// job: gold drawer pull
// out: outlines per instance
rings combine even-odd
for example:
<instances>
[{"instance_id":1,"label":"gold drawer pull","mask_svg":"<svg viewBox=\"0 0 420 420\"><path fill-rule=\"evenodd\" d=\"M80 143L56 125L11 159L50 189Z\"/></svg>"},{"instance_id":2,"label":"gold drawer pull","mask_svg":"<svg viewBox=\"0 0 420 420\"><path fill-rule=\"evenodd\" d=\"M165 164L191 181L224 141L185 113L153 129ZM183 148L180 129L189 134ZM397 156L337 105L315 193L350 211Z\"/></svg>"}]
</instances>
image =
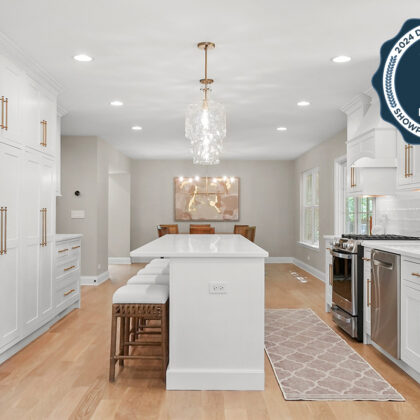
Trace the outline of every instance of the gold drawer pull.
<instances>
[{"instance_id":1,"label":"gold drawer pull","mask_svg":"<svg viewBox=\"0 0 420 420\"><path fill-rule=\"evenodd\" d=\"M420 277L420 273L416 273L414 272L410 274L412 274L412 276Z\"/></svg>"},{"instance_id":2,"label":"gold drawer pull","mask_svg":"<svg viewBox=\"0 0 420 420\"><path fill-rule=\"evenodd\" d=\"M73 246L72 249L75 249L80 248L80 245L76 246Z\"/></svg>"},{"instance_id":3,"label":"gold drawer pull","mask_svg":"<svg viewBox=\"0 0 420 420\"><path fill-rule=\"evenodd\" d=\"M64 296L66 296L76 291L74 290L76 289L72 289L64 293Z\"/></svg>"},{"instance_id":4,"label":"gold drawer pull","mask_svg":"<svg viewBox=\"0 0 420 420\"><path fill-rule=\"evenodd\" d=\"M76 267L74 266L76 265L72 265L72 266L65 268L64 267L64 271L68 271Z\"/></svg>"},{"instance_id":5,"label":"gold drawer pull","mask_svg":"<svg viewBox=\"0 0 420 420\"><path fill-rule=\"evenodd\" d=\"M67 247L66 249L59 250L58 253L62 253L68 251Z\"/></svg>"},{"instance_id":6,"label":"gold drawer pull","mask_svg":"<svg viewBox=\"0 0 420 420\"><path fill-rule=\"evenodd\" d=\"M366 257L362 257L362 260L367 261L371 261L371 259Z\"/></svg>"}]
</instances>

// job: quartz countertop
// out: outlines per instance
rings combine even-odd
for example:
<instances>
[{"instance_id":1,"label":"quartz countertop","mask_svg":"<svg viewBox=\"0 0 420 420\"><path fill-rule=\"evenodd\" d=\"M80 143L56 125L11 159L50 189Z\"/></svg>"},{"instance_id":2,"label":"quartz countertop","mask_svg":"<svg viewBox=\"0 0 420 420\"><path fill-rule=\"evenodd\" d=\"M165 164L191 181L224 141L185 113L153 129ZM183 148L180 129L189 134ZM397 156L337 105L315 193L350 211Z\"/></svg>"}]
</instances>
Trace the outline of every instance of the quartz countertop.
<instances>
[{"instance_id":1,"label":"quartz countertop","mask_svg":"<svg viewBox=\"0 0 420 420\"><path fill-rule=\"evenodd\" d=\"M82 238L81 237L84 235L80 234L56 234L56 242L60 242L76 239Z\"/></svg>"},{"instance_id":2,"label":"quartz countertop","mask_svg":"<svg viewBox=\"0 0 420 420\"><path fill-rule=\"evenodd\" d=\"M257 258L263 258L268 257L269 253L241 235L237 234L225 234L221 235L215 234L205 235L191 234L168 234L144 245L130 252L130 257L165 257L171 258L180 257L194 258L203 257L211 257L216 258L220 257Z\"/></svg>"},{"instance_id":3,"label":"quartz countertop","mask_svg":"<svg viewBox=\"0 0 420 420\"><path fill-rule=\"evenodd\" d=\"M380 241L371 240L367 241L363 241L362 245L367 248L376 249L393 253L413 258L420 258L420 241L406 241L388 241Z\"/></svg>"}]
</instances>

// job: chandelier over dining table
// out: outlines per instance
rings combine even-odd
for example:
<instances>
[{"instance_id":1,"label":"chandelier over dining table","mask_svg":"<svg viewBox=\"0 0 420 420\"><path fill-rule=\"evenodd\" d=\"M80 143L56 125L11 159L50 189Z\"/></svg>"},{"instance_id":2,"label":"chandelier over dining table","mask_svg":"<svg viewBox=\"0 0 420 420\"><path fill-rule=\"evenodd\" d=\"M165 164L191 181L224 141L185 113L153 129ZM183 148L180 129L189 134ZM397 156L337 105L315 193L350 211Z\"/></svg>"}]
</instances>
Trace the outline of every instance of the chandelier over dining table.
<instances>
[{"instance_id":1,"label":"chandelier over dining table","mask_svg":"<svg viewBox=\"0 0 420 420\"><path fill-rule=\"evenodd\" d=\"M205 56L205 70L204 79L199 80L204 87L201 89L204 94L203 100L196 104L189 105L186 112L185 131L186 138L190 140L194 164L209 165L219 164L220 160L220 155L223 148L223 141L226 136L226 114L224 105L209 99L210 85L215 81L207 77L207 53L209 49L215 49L215 44L211 42L199 42L198 48L204 50Z\"/></svg>"}]
</instances>

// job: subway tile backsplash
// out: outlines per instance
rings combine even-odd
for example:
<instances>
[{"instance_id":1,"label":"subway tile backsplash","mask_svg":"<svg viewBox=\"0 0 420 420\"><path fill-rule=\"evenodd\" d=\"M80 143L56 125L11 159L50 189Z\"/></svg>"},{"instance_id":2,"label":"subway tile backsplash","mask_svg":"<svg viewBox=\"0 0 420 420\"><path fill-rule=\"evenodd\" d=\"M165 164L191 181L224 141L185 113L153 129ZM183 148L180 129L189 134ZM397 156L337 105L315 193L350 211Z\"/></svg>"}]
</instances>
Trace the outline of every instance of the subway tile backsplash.
<instances>
[{"instance_id":1,"label":"subway tile backsplash","mask_svg":"<svg viewBox=\"0 0 420 420\"><path fill-rule=\"evenodd\" d=\"M384 229L384 233L414 236L420 236L420 192L415 192L403 196L379 197L376 200L376 221L375 225L381 225Z\"/></svg>"}]
</instances>

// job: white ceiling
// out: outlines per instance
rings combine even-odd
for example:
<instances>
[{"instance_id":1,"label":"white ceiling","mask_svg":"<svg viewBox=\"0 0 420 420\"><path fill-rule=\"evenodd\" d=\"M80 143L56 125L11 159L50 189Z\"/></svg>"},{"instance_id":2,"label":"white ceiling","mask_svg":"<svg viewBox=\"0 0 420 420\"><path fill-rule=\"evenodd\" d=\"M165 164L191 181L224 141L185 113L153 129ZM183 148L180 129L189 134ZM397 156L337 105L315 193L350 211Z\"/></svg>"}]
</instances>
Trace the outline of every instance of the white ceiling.
<instances>
[{"instance_id":1,"label":"white ceiling","mask_svg":"<svg viewBox=\"0 0 420 420\"><path fill-rule=\"evenodd\" d=\"M344 128L345 120L339 108L359 92L367 89L378 62L380 45L397 32L405 20L420 15L419 0L355 0L351 1L331 0L266 0L160 1L120 0L0 0L1 30L59 81L64 89L58 101L69 111L63 120L63 134L100 136L124 153L134 158L189 158L188 143L184 136L184 114L186 106L200 98L198 79L203 78L203 53L194 46L198 41L214 41L217 49L209 52L209 76L215 79L212 96L227 106L228 132L222 159L292 159ZM77 63L71 58L77 53L86 53L95 57L92 63ZM330 58L339 54L351 55L351 63L338 65L331 63ZM119 108L108 106L111 99L121 99L125 105ZM305 108L296 107L296 101L307 99L313 105ZM130 126L139 124L144 128L141 132L133 132ZM279 125L289 127L287 132L275 131Z\"/></svg>"}]
</instances>

